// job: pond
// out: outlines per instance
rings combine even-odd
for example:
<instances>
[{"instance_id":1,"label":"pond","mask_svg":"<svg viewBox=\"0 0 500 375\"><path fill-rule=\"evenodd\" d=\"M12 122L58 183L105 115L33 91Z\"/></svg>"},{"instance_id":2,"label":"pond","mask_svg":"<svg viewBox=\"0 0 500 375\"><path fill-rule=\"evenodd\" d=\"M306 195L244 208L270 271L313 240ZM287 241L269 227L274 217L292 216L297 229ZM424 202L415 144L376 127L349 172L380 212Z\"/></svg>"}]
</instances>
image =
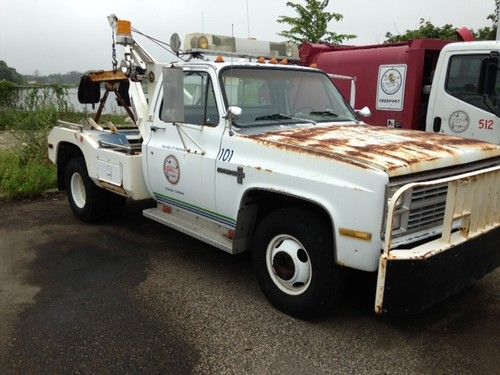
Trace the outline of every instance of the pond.
<instances>
[{"instance_id":1,"label":"pond","mask_svg":"<svg viewBox=\"0 0 500 375\"><path fill-rule=\"evenodd\" d=\"M96 112L98 108L99 103L95 105L94 110L91 104L83 104L79 103L78 98L78 88L68 88L68 100L73 107L76 111L89 112ZM125 115L126 113L124 109L117 104L114 94L110 93L108 97L103 113L108 114L120 114ZM103 96L105 91L103 88L101 91L101 99Z\"/></svg>"}]
</instances>

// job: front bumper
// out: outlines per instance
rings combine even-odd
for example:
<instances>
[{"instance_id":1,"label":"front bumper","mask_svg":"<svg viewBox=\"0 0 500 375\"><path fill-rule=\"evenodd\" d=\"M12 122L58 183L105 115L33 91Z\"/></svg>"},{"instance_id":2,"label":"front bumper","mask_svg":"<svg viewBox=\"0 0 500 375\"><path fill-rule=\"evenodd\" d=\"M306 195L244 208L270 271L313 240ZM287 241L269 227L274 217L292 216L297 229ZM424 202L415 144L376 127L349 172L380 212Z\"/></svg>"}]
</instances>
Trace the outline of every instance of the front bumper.
<instances>
[{"instance_id":1,"label":"front bumper","mask_svg":"<svg viewBox=\"0 0 500 375\"><path fill-rule=\"evenodd\" d=\"M500 226L487 232L434 255L419 257L408 256L405 260L401 255L406 250L399 250L397 254L382 255L379 270L379 282L377 286L377 293L376 312L380 314L410 314L420 312L456 293L474 280L482 277L500 265ZM383 272L384 277L380 278Z\"/></svg>"}]
</instances>

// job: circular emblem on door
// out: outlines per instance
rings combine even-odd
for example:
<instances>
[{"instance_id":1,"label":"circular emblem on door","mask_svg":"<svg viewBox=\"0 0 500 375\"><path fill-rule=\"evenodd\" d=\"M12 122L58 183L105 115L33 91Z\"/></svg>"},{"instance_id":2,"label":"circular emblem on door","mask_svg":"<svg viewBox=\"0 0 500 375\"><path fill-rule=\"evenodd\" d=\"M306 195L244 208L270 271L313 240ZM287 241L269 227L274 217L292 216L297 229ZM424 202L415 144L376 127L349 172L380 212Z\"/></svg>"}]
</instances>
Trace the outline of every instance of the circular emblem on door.
<instances>
[{"instance_id":1,"label":"circular emblem on door","mask_svg":"<svg viewBox=\"0 0 500 375\"><path fill-rule=\"evenodd\" d=\"M163 167L164 173L168 181L172 184L177 184L180 178L180 170L179 163L176 157L172 155L168 155L165 159Z\"/></svg>"},{"instance_id":2,"label":"circular emblem on door","mask_svg":"<svg viewBox=\"0 0 500 375\"><path fill-rule=\"evenodd\" d=\"M456 133L461 133L465 131L468 127L470 122L468 114L466 112L459 110L460 111L456 111L451 114L448 122L451 130Z\"/></svg>"}]
</instances>

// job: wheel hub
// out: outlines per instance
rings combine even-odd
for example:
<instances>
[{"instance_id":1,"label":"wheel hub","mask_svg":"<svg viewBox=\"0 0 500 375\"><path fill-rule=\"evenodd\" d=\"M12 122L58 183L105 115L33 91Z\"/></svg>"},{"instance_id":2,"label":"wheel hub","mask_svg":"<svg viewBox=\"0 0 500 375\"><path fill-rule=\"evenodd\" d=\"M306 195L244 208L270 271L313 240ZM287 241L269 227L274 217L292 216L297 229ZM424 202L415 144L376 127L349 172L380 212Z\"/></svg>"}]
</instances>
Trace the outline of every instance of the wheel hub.
<instances>
[{"instance_id":1,"label":"wheel hub","mask_svg":"<svg viewBox=\"0 0 500 375\"><path fill-rule=\"evenodd\" d=\"M271 240L267 248L266 261L269 274L276 286L284 292L291 295L297 295L303 293L308 287L310 283L312 274L312 267L308 253L302 244L295 238L289 235L282 234L275 237Z\"/></svg>"},{"instance_id":2,"label":"wheel hub","mask_svg":"<svg viewBox=\"0 0 500 375\"><path fill-rule=\"evenodd\" d=\"M70 181L71 190L71 194L74 202L77 207L82 208L86 205L86 194L85 187L82 176L76 172L71 176L71 183Z\"/></svg>"}]
</instances>

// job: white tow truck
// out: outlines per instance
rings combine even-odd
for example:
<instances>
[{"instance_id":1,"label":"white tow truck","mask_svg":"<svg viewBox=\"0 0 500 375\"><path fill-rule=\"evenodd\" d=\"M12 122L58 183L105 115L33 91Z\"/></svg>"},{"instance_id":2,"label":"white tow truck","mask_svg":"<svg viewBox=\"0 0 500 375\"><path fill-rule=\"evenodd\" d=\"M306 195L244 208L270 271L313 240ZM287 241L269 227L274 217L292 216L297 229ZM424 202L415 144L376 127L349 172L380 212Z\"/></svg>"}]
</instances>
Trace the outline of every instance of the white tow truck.
<instances>
[{"instance_id":1,"label":"white tow truck","mask_svg":"<svg viewBox=\"0 0 500 375\"><path fill-rule=\"evenodd\" d=\"M377 314L419 312L495 269L500 262L500 146L479 141L422 132L369 126L361 122L325 73L315 68L286 65L297 53L292 46L197 33L186 37L184 54L179 53L179 38L171 39L177 62L159 64L133 39L130 22L110 17L118 42L125 47L121 70L91 73L83 82L79 95L84 102L99 101L99 82L105 82L107 93L113 91L132 115L136 128L104 126L93 120L89 126L59 121L48 137L49 158L57 165L59 189L66 190L71 209L82 221L94 221L121 211L126 199L154 198L158 207L144 210L145 216L232 254L252 250L256 276L263 292L276 308L304 320L326 313L338 302L345 284L347 268L378 273L375 307ZM242 56L262 56L256 61L240 61ZM206 56L224 53L211 62Z\"/></svg>"}]
</instances>

